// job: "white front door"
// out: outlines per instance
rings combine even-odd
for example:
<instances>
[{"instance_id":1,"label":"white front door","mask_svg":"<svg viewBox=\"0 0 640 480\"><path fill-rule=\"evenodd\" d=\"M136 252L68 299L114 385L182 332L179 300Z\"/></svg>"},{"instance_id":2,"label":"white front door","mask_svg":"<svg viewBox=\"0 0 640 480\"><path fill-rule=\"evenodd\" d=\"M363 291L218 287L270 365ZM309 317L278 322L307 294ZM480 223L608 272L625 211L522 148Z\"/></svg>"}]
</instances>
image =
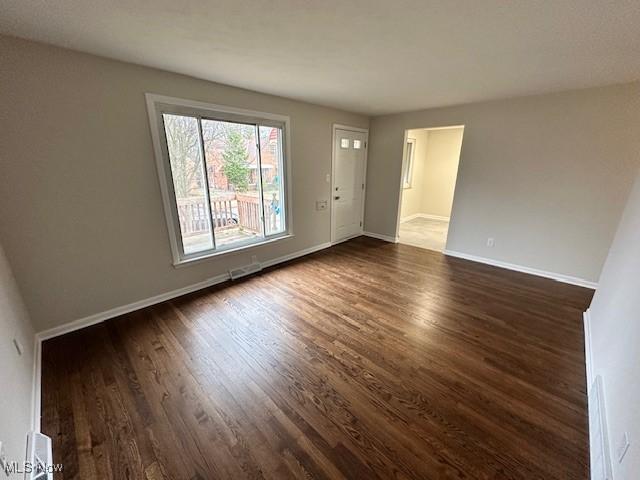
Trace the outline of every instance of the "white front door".
<instances>
[{"instance_id":1,"label":"white front door","mask_svg":"<svg viewBox=\"0 0 640 480\"><path fill-rule=\"evenodd\" d=\"M366 146L367 136L366 132L336 129L334 137L332 196L332 241L336 242L362 233L362 229L366 156Z\"/></svg>"}]
</instances>

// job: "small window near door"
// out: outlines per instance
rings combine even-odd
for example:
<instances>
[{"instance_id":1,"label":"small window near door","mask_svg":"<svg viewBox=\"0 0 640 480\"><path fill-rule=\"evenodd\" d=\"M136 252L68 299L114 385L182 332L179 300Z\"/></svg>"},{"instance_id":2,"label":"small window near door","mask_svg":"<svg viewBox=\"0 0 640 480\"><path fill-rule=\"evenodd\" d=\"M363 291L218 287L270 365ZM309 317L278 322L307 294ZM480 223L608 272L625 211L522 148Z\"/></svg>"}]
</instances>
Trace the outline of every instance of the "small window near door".
<instances>
[{"instance_id":1,"label":"small window near door","mask_svg":"<svg viewBox=\"0 0 640 480\"><path fill-rule=\"evenodd\" d=\"M353 140L353 148L356 149L361 149L362 145L361 141L356 139L357 140Z\"/></svg>"},{"instance_id":2,"label":"small window near door","mask_svg":"<svg viewBox=\"0 0 640 480\"><path fill-rule=\"evenodd\" d=\"M412 175L414 159L415 149L415 139L408 139L406 146L406 159L404 163L403 178L403 188L411 188L412 182Z\"/></svg>"},{"instance_id":3,"label":"small window near door","mask_svg":"<svg viewBox=\"0 0 640 480\"><path fill-rule=\"evenodd\" d=\"M341 148L348 149L350 144L350 140L347 138L342 138L340 144Z\"/></svg>"}]
</instances>

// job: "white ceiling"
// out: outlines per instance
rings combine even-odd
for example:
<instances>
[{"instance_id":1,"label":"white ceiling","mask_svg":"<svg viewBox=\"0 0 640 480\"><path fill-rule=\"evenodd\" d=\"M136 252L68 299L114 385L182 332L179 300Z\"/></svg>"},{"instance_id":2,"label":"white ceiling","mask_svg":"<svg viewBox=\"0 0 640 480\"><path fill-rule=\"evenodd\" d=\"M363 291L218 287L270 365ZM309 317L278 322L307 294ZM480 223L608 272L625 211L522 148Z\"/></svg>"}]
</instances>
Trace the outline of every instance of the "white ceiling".
<instances>
[{"instance_id":1,"label":"white ceiling","mask_svg":"<svg viewBox=\"0 0 640 480\"><path fill-rule=\"evenodd\" d=\"M483 100L631 81L640 78L640 0L400 0L51 0L2 0L0 32L245 88L369 114L388 113Z\"/></svg>"}]
</instances>

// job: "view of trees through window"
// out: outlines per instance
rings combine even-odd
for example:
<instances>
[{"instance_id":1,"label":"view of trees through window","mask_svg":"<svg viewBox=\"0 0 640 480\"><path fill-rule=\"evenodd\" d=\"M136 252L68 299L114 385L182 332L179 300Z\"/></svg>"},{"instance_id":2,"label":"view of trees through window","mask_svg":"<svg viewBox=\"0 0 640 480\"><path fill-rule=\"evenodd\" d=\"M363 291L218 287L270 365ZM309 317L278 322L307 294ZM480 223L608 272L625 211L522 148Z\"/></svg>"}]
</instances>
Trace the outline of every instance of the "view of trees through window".
<instances>
[{"instance_id":1,"label":"view of trees through window","mask_svg":"<svg viewBox=\"0 0 640 480\"><path fill-rule=\"evenodd\" d=\"M285 231L282 174L282 130L275 127L196 118L182 115L164 114L163 118L184 253L191 254L214 248L218 249L257 242L264 238Z\"/></svg>"}]
</instances>

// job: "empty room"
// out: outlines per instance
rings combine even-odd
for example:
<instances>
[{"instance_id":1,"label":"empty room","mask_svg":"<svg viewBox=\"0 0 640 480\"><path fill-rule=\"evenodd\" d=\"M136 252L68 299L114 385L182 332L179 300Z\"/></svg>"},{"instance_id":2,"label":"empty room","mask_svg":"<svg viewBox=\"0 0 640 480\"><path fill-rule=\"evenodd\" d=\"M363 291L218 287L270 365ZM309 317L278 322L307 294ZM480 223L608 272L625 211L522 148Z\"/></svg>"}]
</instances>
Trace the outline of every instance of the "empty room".
<instances>
[{"instance_id":1,"label":"empty room","mask_svg":"<svg viewBox=\"0 0 640 480\"><path fill-rule=\"evenodd\" d=\"M402 170L400 208L398 231L398 242L441 252L445 250L453 202L460 155L465 127L455 126L429 129L412 129L406 131L406 137Z\"/></svg>"},{"instance_id":2,"label":"empty room","mask_svg":"<svg viewBox=\"0 0 640 480\"><path fill-rule=\"evenodd\" d=\"M640 476L640 294L640 4L636 1L449 2L433 1L260 2L249 0L152 2L4 0L0 9L0 476L11 480L396 479L637 480Z\"/></svg>"}]
</instances>

